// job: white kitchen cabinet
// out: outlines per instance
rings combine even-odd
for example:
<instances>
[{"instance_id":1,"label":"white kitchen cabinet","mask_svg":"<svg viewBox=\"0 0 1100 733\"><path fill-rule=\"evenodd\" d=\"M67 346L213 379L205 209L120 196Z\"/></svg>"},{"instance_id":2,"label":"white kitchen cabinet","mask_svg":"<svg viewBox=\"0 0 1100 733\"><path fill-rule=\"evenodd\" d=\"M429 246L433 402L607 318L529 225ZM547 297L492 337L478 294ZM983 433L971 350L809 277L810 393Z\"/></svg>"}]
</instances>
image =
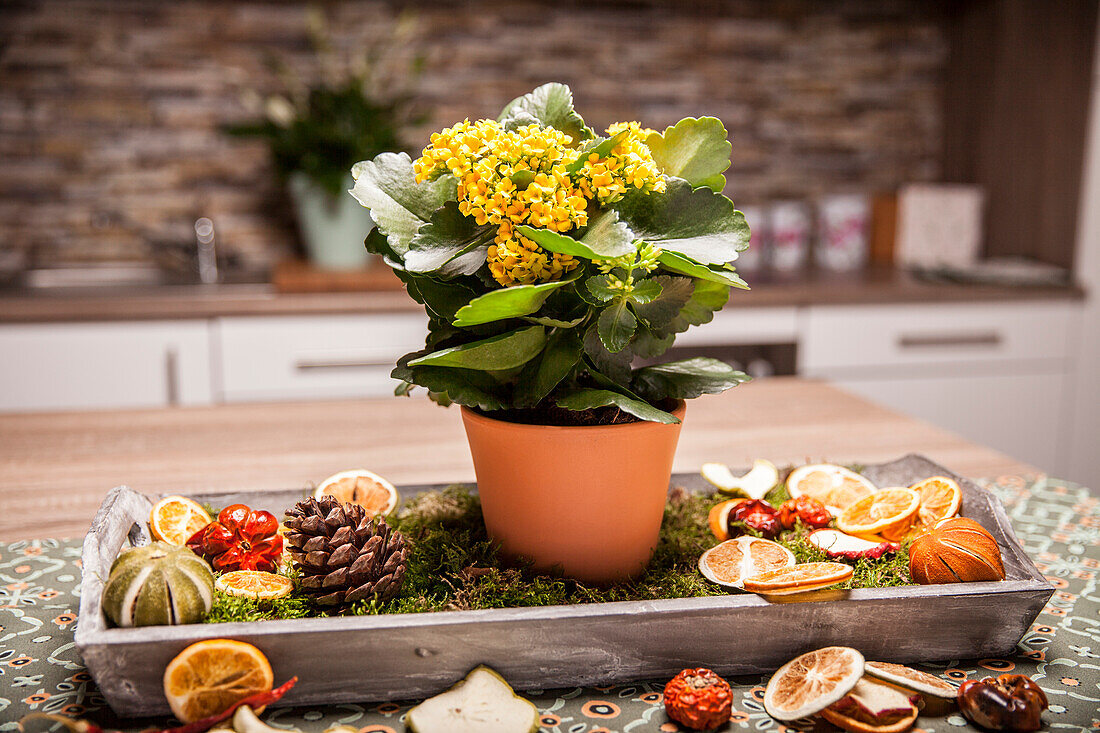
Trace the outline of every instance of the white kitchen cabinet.
<instances>
[{"instance_id":1,"label":"white kitchen cabinet","mask_svg":"<svg viewBox=\"0 0 1100 733\"><path fill-rule=\"evenodd\" d=\"M0 410L9 411L110 408L208 404L213 400L208 322L203 320L134 322L18 324L0 326Z\"/></svg>"},{"instance_id":2,"label":"white kitchen cabinet","mask_svg":"<svg viewBox=\"0 0 1100 733\"><path fill-rule=\"evenodd\" d=\"M684 347L797 343L799 339L797 309L793 307L766 307L756 308L730 307L715 313L712 321L699 327L694 327L676 336L676 346Z\"/></svg>"},{"instance_id":3,"label":"white kitchen cabinet","mask_svg":"<svg viewBox=\"0 0 1100 733\"><path fill-rule=\"evenodd\" d=\"M421 312L387 314L219 318L214 323L214 339L219 356L221 382L217 390L219 397L226 402L265 400L312 399L388 396L397 384L389 375L397 359L406 353L423 348L428 318Z\"/></svg>"},{"instance_id":4,"label":"white kitchen cabinet","mask_svg":"<svg viewBox=\"0 0 1100 733\"><path fill-rule=\"evenodd\" d=\"M1069 301L1034 301L1025 303L983 304L899 305L874 307L824 306L807 308L798 359L800 375L828 380L842 388L903 413L920 418L1052 472L1062 471L1067 463L1069 389L1080 305Z\"/></svg>"}]
</instances>

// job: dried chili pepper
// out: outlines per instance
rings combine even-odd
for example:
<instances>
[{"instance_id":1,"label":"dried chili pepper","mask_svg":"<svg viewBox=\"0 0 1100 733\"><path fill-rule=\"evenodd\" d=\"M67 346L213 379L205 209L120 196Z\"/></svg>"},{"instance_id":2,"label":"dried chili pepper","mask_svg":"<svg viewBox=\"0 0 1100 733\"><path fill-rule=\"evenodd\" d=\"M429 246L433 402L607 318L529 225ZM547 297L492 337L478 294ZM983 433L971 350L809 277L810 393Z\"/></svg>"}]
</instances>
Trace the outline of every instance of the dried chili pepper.
<instances>
[{"instance_id":1,"label":"dried chili pepper","mask_svg":"<svg viewBox=\"0 0 1100 733\"><path fill-rule=\"evenodd\" d=\"M278 533L279 523L275 516L265 511L254 511L244 504L234 504L223 509L216 520L194 534L187 542L188 547L212 563L217 571L256 570L275 572L283 550L283 537Z\"/></svg>"},{"instance_id":2,"label":"dried chili pepper","mask_svg":"<svg viewBox=\"0 0 1100 733\"><path fill-rule=\"evenodd\" d=\"M962 683L958 690L957 699L960 709L967 718L978 725L989 729L1012 731L1036 731L1042 727L1041 713L1048 708L1048 701L1042 689L1026 675L1004 674L996 678L988 677L981 680L969 680Z\"/></svg>"},{"instance_id":3,"label":"dried chili pepper","mask_svg":"<svg viewBox=\"0 0 1100 733\"><path fill-rule=\"evenodd\" d=\"M253 709L262 708L279 700L296 684L299 678L295 676L279 687L269 691L255 694L236 702L220 713L178 727L167 729L146 729L141 733L202 733L231 718L238 708L246 705ZM72 733L108 733L98 726L85 720L75 720L66 716L43 713L32 713L23 717L19 722L19 727L22 732L26 722L34 720L46 720L61 724Z\"/></svg>"},{"instance_id":4,"label":"dried chili pepper","mask_svg":"<svg viewBox=\"0 0 1100 733\"><path fill-rule=\"evenodd\" d=\"M808 496L803 496L786 501L778 510L779 520L785 529L792 529L799 520L810 528L818 529L827 527L832 519L832 515L822 503Z\"/></svg>"},{"instance_id":5,"label":"dried chili pepper","mask_svg":"<svg viewBox=\"0 0 1100 733\"><path fill-rule=\"evenodd\" d=\"M664 703L666 712L671 719L693 729L704 730L716 728L728 721L732 710L732 692L728 683L714 672L705 668L688 669L683 670L667 684L664 690Z\"/></svg>"},{"instance_id":6,"label":"dried chili pepper","mask_svg":"<svg viewBox=\"0 0 1100 733\"><path fill-rule=\"evenodd\" d=\"M778 535L781 527L777 510L765 501L753 499L740 502L731 509L728 516L728 535L732 538L744 533L740 525L746 526L769 538L773 538Z\"/></svg>"}]
</instances>

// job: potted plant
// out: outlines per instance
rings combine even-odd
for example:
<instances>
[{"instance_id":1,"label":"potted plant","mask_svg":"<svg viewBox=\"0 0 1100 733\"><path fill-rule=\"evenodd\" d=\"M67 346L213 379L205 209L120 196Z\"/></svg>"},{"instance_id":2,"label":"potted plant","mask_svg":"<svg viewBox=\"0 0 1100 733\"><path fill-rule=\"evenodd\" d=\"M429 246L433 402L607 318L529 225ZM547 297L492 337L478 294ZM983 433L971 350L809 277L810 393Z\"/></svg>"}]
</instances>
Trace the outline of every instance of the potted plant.
<instances>
[{"instance_id":1,"label":"potted plant","mask_svg":"<svg viewBox=\"0 0 1100 733\"><path fill-rule=\"evenodd\" d=\"M425 349L400 358L393 373L403 396L419 385L439 404L460 403L474 462L487 530L506 553L531 559L539 569L559 568L565 575L590 582L612 582L643 570L657 540L685 399L724 391L748 378L717 359L698 358L635 368L634 359L659 357L688 327L705 323L726 303L730 288L748 288L730 264L748 244L750 232L743 216L722 193L731 148L720 120L688 117L661 133L619 122L598 136L574 110L568 86L549 83L509 103L497 120L465 121L433 135L419 160L389 152L354 166L352 195L370 211L378 227L366 238L367 249L382 256L430 317Z\"/></svg>"},{"instance_id":2,"label":"potted plant","mask_svg":"<svg viewBox=\"0 0 1100 733\"><path fill-rule=\"evenodd\" d=\"M416 24L409 15L393 23L371 26L372 37L359 39L352 54L342 54L332 41L325 16L316 7L307 11L309 37L320 69L320 81L308 85L286 62L273 61L286 89L260 100L251 94L251 105L263 109L263 118L255 122L227 127L232 135L264 138L269 144L276 172L286 183L296 210L300 233L311 262L324 269L356 269L369 263L369 255L362 247L363 232L373 226L369 213L344 194L352 182L348 171L354 162L386 152L407 149L402 136L405 127L417 121L404 82L419 63L398 50L407 44Z\"/></svg>"}]
</instances>

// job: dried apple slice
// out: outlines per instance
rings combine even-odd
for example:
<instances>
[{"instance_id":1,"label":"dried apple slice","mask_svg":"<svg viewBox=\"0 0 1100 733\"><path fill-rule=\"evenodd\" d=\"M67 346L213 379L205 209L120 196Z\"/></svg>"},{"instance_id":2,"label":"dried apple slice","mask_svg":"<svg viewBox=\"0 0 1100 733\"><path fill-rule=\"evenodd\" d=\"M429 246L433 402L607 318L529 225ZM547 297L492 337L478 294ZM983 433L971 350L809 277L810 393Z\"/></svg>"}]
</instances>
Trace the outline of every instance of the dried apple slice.
<instances>
[{"instance_id":1,"label":"dried apple slice","mask_svg":"<svg viewBox=\"0 0 1100 733\"><path fill-rule=\"evenodd\" d=\"M539 711L532 703L516 694L508 683L496 672L482 664L448 690L423 702L408 711L405 724L412 733L477 733L490 730L502 733L533 733L539 729Z\"/></svg>"},{"instance_id":2,"label":"dried apple slice","mask_svg":"<svg viewBox=\"0 0 1100 733\"><path fill-rule=\"evenodd\" d=\"M854 733L901 733L912 727L918 714L915 702L920 696L910 694L890 684L865 675L859 680L848 694L820 712L825 719L837 726Z\"/></svg>"},{"instance_id":3,"label":"dried apple slice","mask_svg":"<svg viewBox=\"0 0 1100 733\"><path fill-rule=\"evenodd\" d=\"M824 528L813 531L806 537L809 542L825 552L830 557L836 559L857 560L863 558L878 559L884 554L897 551L901 547L896 543L885 541L875 542L841 532L837 530Z\"/></svg>"},{"instance_id":4,"label":"dried apple slice","mask_svg":"<svg viewBox=\"0 0 1100 733\"><path fill-rule=\"evenodd\" d=\"M865 663L865 672L900 686L925 694L946 699L955 699L957 695L957 688L946 681L931 674L899 664L869 661Z\"/></svg>"},{"instance_id":5,"label":"dried apple slice","mask_svg":"<svg viewBox=\"0 0 1100 733\"><path fill-rule=\"evenodd\" d=\"M768 683L764 695L764 706L769 715L780 721L792 721L821 711L841 699L851 691L863 675L864 657L856 650L848 647L834 646L820 649L800 655L777 670Z\"/></svg>"},{"instance_id":6,"label":"dried apple slice","mask_svg":"<svg viewBox=\"0 0 1100 733\"><path fill-rule=\"evenodd\" d=\"M701 468L701 474L703 478L716 487L721 493L742 495L754 499L762 499L779 481L779 474L777 468L769 461L762 459L756 459L753 468L743 476L738 477L733 475L730 469L726 464L718 463L705 463Z\"/></svg>"}]
</instances>

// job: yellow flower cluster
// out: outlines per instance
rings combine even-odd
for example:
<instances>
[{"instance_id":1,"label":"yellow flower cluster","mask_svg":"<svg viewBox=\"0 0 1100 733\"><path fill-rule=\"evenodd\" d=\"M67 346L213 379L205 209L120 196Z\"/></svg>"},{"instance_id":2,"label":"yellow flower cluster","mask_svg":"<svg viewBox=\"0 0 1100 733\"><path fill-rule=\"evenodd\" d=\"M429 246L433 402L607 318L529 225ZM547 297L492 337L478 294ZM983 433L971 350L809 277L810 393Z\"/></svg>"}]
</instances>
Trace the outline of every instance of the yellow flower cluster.
<instances>
[{"instance_id":1,"label":"yellow flower cluster","mask_svg":"<svg viewBox=\"0 0 1100 733\"><path fill-rule=\"evenodd\" d=\"M632 130L604 160L593 154L578 174L570 175L568 169L580 155L569 146L573 139L558 129L530 124L508 132L493 120L465 121L432 135L430 143L413 166L417 182L429 180L448 172L456 176L459 210L480 225L489 224L498 227L495 239L488 252L488 265L493 278L503 286L553 281L580 265L574 257L546 251L516 231L518 224L562 232L587 225L589 199L607 203L620 199L628 186L646 190L663 190L663 181L643 141L646 133L636 122L611 127L609 131Z\"/></svg>"},{"instance_id":2,"label":"yellow flower cluster","mask_svg":"<svg viewBox=\"0 0 1100 733\"><path fill-rule=\"evenodd\" d=\"M661 192L665 190L665 184L649 149L644 141L653 130L641 127L638 122L619 122L611 125L606 132L611 138L624 130L628 132L604 159L592 153L577 174L578 186L587 198L596 200L602 204L609 204L620 200L630 187L647 192L654 191Z\"/></svg>"}]
</instances>

